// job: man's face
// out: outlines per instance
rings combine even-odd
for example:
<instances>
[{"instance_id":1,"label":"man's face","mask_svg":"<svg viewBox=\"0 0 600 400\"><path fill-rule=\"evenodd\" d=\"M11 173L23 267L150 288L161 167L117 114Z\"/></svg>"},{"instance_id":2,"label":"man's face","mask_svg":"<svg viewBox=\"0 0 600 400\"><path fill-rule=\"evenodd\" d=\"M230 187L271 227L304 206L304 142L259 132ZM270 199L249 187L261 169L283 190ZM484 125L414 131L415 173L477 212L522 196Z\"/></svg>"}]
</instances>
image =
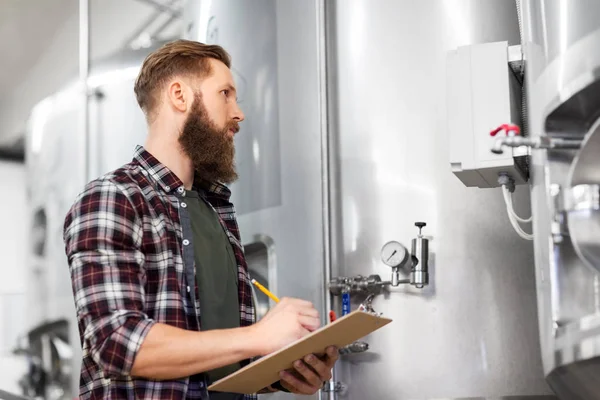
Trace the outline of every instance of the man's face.
<instances>
[{"instance_id":1,"label":"man's face","mask_svg":"<svg viewBox=\"0 0 600 400\"><path fill-rule=\"evenodd\" d=\"M234 146L233 137L239 130L239 123L245 118L237 104L235 88L230 70L222 63L211 59L213 73L207 78L203 80L199 91L195 93L193 104L184 124L179 140L183 150L190 158L198 175L203 179L214 182L232 183L237 177L234 164Z\"/></svg>"}]
</instances>

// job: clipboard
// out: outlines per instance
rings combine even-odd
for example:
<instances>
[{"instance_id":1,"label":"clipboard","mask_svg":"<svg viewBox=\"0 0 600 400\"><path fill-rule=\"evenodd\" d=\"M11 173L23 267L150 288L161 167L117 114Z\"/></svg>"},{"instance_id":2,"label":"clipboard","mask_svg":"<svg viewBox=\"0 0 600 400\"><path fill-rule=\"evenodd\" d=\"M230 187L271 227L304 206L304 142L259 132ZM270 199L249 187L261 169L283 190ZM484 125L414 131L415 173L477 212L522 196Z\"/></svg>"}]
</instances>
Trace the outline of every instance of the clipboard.
<instances>
[{"instance_id":1,"label":"clipboard","mask_svg":"<svg viewBox=\"0 0 600 400\"><path fill-rule=\"evenodd\" d=\"M309 354L324 355L327 347L332 346L343 347L377 330L390 323L391 319L380 317L364 311L356 310L312 332L306 336L277 351L259 359L232 374L213 383L207 390L211 391L239 393L244 394L253 394L279 380L279 371L293 369L293 362L300 359Z\"/></svg>"}]
</instances>

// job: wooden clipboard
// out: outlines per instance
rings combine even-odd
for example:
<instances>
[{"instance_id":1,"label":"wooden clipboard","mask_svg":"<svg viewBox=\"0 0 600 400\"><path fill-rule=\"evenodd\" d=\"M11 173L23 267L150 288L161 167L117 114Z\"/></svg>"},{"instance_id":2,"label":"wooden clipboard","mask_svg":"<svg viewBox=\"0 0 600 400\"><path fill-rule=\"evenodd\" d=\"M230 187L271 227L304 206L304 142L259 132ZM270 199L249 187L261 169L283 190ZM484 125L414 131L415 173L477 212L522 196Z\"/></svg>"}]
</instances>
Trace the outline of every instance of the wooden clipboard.
<instances>
[{"instance_id":1,"label":"wooden clipboard","mask_svg":"<svg viewBox=\"0 0 600 400\"><path fill-rule=\"evenodd\" d=\"M333 345L339 348L347 345L373 332L390 323L391 319L379 317L363 311L357 310L346 315L329 324L324 326L295 342L250 364L230 375L225 377L209 386L208 390L212 391L251 394L255 393L279 380L279 372L293 368L293 362L309 354L323 355L327 347Z\"/></svg>"}]
</instances>

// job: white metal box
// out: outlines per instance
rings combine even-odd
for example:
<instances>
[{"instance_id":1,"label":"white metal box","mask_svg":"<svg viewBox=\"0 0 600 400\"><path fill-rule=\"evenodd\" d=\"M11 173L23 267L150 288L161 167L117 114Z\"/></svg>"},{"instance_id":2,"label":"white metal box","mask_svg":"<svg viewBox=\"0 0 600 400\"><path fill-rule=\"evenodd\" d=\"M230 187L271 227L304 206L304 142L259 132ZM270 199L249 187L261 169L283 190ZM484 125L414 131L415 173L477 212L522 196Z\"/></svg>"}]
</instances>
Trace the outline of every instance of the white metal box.
<instances>
[{"instance_id":1,"label":"white metal box","mask_svg":"<svg viewBox=\"0 0 600 400\"><path fill-rule=\"evenodd\" d=\"M514 156L523 155L522 149L505 148L503 155L490 152L497 138L490 136L490 132L502 124L510 123L520 125L521 115L521 86L509 65L509 48L507 42L495 42L461 47L449 52L447 56L447 89L446 94L450 160L453 173L468 187L490 188L499 186L497 181L499 172L507 172L514 178L516 183L525 183L524 174ZM497 137L505 134L501 132Z\"/></svg>"}]
</instances>

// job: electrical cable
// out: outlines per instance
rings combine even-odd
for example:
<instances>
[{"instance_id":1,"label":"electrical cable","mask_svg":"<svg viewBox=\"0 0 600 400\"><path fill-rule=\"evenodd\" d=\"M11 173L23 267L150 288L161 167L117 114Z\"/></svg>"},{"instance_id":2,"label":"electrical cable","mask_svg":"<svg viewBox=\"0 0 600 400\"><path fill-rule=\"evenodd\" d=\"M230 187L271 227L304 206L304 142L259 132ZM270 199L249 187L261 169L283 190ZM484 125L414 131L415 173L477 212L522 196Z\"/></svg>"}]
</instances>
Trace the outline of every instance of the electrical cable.
<instances>
[{"instance_id":1,"label":"electrical cable","mask_svg":"<svg viewBox=\"0 0 600 400\"><path fill-rule=\"evenodd\" d=\"M512 226L517 233L520 237L526 240L533 240L533 234L526 233L521 227L518 222L524 223L531 222L532 218L525 219L521 218L514 212L511 195L509 190L506 185L502 185L503 196L505 201L508 216Z\"/></svg>"},{"instance_id":2,"label":"electrical cable","mask_svg":"<svg viewBox=\"0 0 600 400\"><path fill-rule=\"evenodd\" d=\"M508 208L509 211L516 220L522 223L530 223L532 220L532 216L526 219L520 217L515 213L512 200L512 195L506 186L504 189L505 202L506 201Z\"/></svg>"}]
</instances>

